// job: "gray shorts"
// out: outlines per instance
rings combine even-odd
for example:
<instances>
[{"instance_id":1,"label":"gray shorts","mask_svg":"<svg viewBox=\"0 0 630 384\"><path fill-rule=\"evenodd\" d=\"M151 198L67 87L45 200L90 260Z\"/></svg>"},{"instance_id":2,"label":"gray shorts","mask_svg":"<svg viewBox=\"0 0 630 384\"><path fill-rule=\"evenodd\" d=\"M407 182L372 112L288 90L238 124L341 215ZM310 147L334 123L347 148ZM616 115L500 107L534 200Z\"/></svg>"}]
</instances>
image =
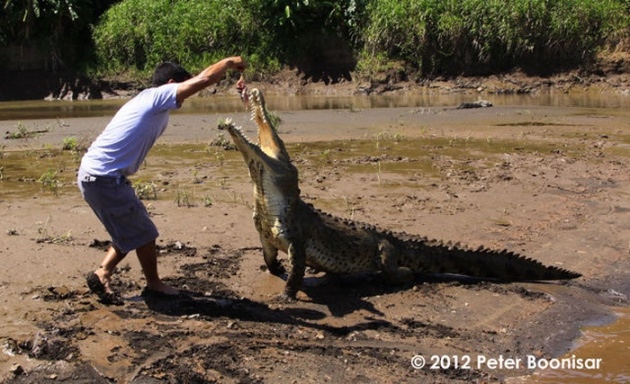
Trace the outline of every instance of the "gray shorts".
<instances>
[{"instance_id":1,"label":"gray shorts","mask_svg":"<svg viewBox=\"0 0 630 384\"><path fill-rule=\"evenodd\" d=\"M146 244L156 239L159 234L144 205L136 195L131 183L124 177L119 178L94 176L88 174L79 169L78 185L85 200L95 213L111 237L113 245L121 252L125 254Z\"/></svg>"}]
</instances>

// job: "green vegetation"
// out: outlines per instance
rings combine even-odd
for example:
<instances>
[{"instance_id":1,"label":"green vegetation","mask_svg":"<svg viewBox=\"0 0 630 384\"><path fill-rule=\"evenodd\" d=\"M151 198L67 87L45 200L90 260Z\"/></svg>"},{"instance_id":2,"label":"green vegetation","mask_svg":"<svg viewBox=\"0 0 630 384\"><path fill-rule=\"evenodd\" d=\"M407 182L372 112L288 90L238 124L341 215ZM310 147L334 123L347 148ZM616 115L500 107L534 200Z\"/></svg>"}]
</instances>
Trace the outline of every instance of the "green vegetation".
<instances>
[{"instance_id":1,"label":"green vegetation","mask_svg":"<svg viewBox=\"0 0 630 384\"><path fill-rule=\"evenodd\" d=\"M134 188L135 192L139 199L144 200L157 200L157 188L154 182L142 182L138 181L138 182L133 183L132 187Z\"/></svg>"},{"instance_id":2,"label":"green vegetation","mask_svg":"<svg viewBox=\"0 0 630 384\"><path fill-rule=\"evenodd\" d=\"M25 139L33 137L36 134L30 131L29 131L27 127L23 123L19 122L18 122L16 126L16 130L11 132L6 132L5 137L5 139Z\"/></svg>"},{"instance_id":3,"label":"green vegetation","mask_svg":"<svg viewBox=\"0 0 630 384\"><path fill-rule=\"evenodd\" d=\"M93 35L101 68L113 71L133 69L142 72L150 72L160 61L169 60L184 63L192 72L197 72L212 62L223 57L238 54L245 56L250 64L252 77L278 70L281 65L293 65L320 55L322 51L328 49L332 39L342 41L347 38L348 24L354 17L351 9L356 9L356 1L310 1L212 0L125 0L115 5L106 12L94 30Z\"/></svg>"},{"instance_id":4,"label":"green vegetation","mask_svg":"<svg viewBox=\"0 0 630 384\"><path fill-rule=\"evenodd\" d=\"M223 57L233 55L249 49L255 49L259 42L251 25L246 24L252 15L245 14L242 2L186 0L173 1L169 0L126 0L117 4L107 11L94 31L96 51L103 69L117 71L121 69L133 68L142 71L146 69L150 71L161 61L168 60L184 63L190 71L197 72L209 64Z\"/></svg>"},{"instance_id":5,"label":"green vegetation","mask_svg":"<svg viewBox=\"0 0 630 384\"><path fill-rule=\"evenodd\" d=\"M15 127L15 131L9 131L5 132L4 138L8 140L13 139L27 139L35 137L39 134L50 132L52 128L48 127L43 129L35 130L29 130L27 126L21 122L18 122ZM4 149L3 145L0 149Z\"/></svg>"},{"instance_id":6,"label":"green vegetation","mask_svg":"<svg viewBox=\"0 0 630 384\"><path fill-rule=\"evenodd\" d=\"M376 149L387 149L388 145L398 143L406 139L403 134L384 131L381 131L375 135L375 141L376 141L375 145Z\"/></svg>"},{"instance_id":7,"label":"green vegetation","mask_svg":"<svg viewBox=\"0 0 630 384\"><path fill-rule=\"evenodd\" d=\"M77 138L73 136L69 137L67 137L63 138L63 143L62 150L64 150L75 151L79 149L79 146Z\"/></svg>"},{"instance_id":8,"label":"green vegetation","mask_svg":"<svg viewBox=\"0 0 630 384\"><path fill-rule=\"evenodd\" d=\"M276 127L276 129L281 125L282 121L282 119L280 115L272 111L268 111L268 115L269 121L271 126Z\"/></svg>"},{"instance_id":9,"label":"green vegetation","mask_svg":"<svg viewBox=\"0 0 630 384\"><path fill-rule=\"evenodd\" d=\"M94 35L99 59L112 70L134 69L149 71L161 60L169 59L185 63L193 70L199 70L209 62L224 56L238 53L248 58L255 74L277 70L281 64L307 69L322 63L335 66L334 62L325 63L331 55L337 58L352 57L362 75L391 70L415 69L424 74L500 71L517 66L535 69L583 64L592 60L597 51L607 45L613 46L628 33L628 5L622 0L524 0L507 2L502 0L370 0L316 1L204 0L126 0L111 8L96 27Z\"/></svg>"},{"instance_id":10,"label":"green vegetation","mask_svg":"<svg viewBox=\"0 0 630 384\"><path fill-rule=\"evenodd\" d=\"M194 188L192 192L185 189L182 189L177 185L175 201L178 207L183 207L190 208L195 206L194 202L195 198L194 193Z\"/></svg>"},{"instance_id":11,"label":"green vegetation","mask_svg":"<svg viewBox=\"0 0 630 384\"><path fill-rule=\"evenodd\" d=\"M94 76L125 73L138 79L147 78L156 64L164 59L180 62L194 73L221 57L242 54L250 63L248 78L257 79L286 66L296 68L306 75L335 81L353 70L362 77L371 77L383 72L397 72L401 75L480 74L519 68L538 71L589 65L601 50L622 47L621 41L629 38L630 7L627 0L344 0L337 1L287 0L36 0L24 1L6 0L0 20L0 46L40 43L58 62L76 69L89 70Z\"/></svg>"},{"instance_id":12,"label":"green vegetation","mask_svg":"<svg viewBox=\"0 0 630 384\"><path fill-rule=\"evenodd\" d=\"M209 142L208 147L206 150L208 153L210 150L210 148L219 148L225 150L236 150L236 146L233 144L232 140L226 137L223 133L219 133L216 138L213 139Z\"/></svg>"},{"instance_id":13,"label":"green vegetation","mask_svg":"<svg viewBox=\"0 0 630 384\"><path fill-rule=\"evenodd\" d=\"M393 1L373 1L369 3L363 55L364 60L382 57L387 60L399 59L420 69L423 73L464 72L470 73L503 70L516 66L539 69L549 66L564 66L587 62L592 59L597 50L607 44L616 44L620 38L628 33L628 8L626 0L531 0L510 1L496 0L397 0Z\"/></svg>"},{"instance_id":14,"label":"green vegetation","mask_svg":"<svg viewBox=\"0 0 630 384\"><path fill-rule=\"evenodd\" d=\"M43 225L38 227L38 235L36 239L36 243L64 244L70 243L74 240L70 232L66 232L65 234L59 235L54 234L49 231L49 225L51 221L51 217L49 216L46 221Z\"/></svg>"},{"instance_id":15,"label":"green vegetation","mask_svg":"<svg viewBox=\"0 0 630 384\"><path fill-rule=\"evenodd\" d=\"M86 143L88 139L84 138L80 140L73 136L68 137L64 137L63 140L62 151L70 151L73 160L75 164L80 164L81 159L83 154L87 151Z\"/></svg>"},{"instance_id":16,"label":"green vegetation","mask_svg":"<svg viewBox=\"0 0 630 384\"><path fill-rule=\"evenodd\" d=\"M83 70L89 67L88 63L93 60L91 29L103 12L120 0L3 0L0 4L0 47L9 47L36 46L50 58L47 64L51 70L64 69L78 69Z\"/></svg>"},{"instance_id":17,"label":"green vegetation","mask_svg":"<svg viewBox=\"0 0 630 384\"><path fill-rule=\"evenodd\" d=\"M42 189L50 191L57 197L59 189L61 183L58 175L58 171L48 170L39 177L38 182L42 184Z\"/></svg>"},{"instance_id":18,"label":"green vegetation","mask_svg":"<svg viewBox=\"0 0 630 384\"><path fill-rule=\"evenodd\" d=\"M204 207L210 207L213 205L213 201L212 197L208 194L207 193L204 197L203 202Z\"/></svg>"}]
</instances>

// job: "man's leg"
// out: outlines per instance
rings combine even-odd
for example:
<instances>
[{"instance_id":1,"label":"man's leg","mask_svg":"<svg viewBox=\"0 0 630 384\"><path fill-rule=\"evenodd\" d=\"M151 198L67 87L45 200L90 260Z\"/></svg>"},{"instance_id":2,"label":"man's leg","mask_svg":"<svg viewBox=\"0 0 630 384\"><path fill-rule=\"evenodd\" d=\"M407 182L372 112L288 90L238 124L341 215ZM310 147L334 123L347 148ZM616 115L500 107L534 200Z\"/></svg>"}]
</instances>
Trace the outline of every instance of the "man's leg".
<instances>
[{"instance_id":1,"label":"man's leg","mask_svg":"<svg viewBox=\"0 0 630 384\"><path fill-rule=\"evenodd\" d=\"M168 295L178 295L179 291L161 281L159 277L157 265L157 252L155 240L154 240L136 249L136 252L144 274L147 281L147 288L153 291Z\"/></svg>"},{"instance_id":2,"label":"man's leg","mask_svg":"<svg viewBox=\"0 0 630 384\"><path fill-rule=\"evenodd\" d=\"M105 287L107 293L111 293L113 292L110 286L110 279L117 265L125 258L126 254L122 253L113 246L110 246L107 253L102 262L100 267L94 272L98 277Z\"/></svg>"}]
</instances>

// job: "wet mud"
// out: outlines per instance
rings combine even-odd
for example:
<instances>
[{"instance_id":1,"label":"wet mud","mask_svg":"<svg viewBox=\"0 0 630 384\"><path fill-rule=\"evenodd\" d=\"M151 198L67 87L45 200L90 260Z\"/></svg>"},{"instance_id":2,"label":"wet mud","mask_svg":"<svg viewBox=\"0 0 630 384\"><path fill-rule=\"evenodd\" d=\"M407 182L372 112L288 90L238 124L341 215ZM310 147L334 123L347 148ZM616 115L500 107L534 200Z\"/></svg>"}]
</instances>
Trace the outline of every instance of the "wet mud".
<instances>
[{"instance_id":1,"label":"wet mud","mask_svg":"<svg viewBox=\"0 0 630 384\"><path fill-rule=\"evenodd\" d=\"M628 307L628 252L629 116L610 113L604 118L580 114L583 110L528 110L495 108L482 111L439 111L423 117L410 110L391 110L388 123L375 125L370 110L336 115L325 111L288 114L280 129L300 174L303 199L335 215L434 238L515 251L549 264L580 272L584 277L564 283L500 283L448 276L425 277L407 285L393 286L384 283L379 275L333 277L310 270L296 302L280 300L284 280L270 275L264 266L258 237L251 220L251 191L246 168L238 154L197 142L200 131L191 132L187 143L163 142L153 151L134 182L153 182L157 198L144 200L160 231L159 264L164 279L184 292L177 300L142 295L143 280L135 255L128 256L114 276L113 285L126 299L123 306L105 306L88 292L83 276L98 265L109 242L105 232L75 191L72 160L68 157L56 196L35 181L18 181L18 164L29 158L25 151L41 151L39 141L9 143L3 156L1 256L7 264L0 278L3 289L0 376L7 383L63 382L68 383L198 383L343 382L363 383L470 382L536 382L531 369L478 365L479 356L550 359L565 355L580 343L581 326L611 323L615 309ZM311 125L339 126L354 120L341 137L307 129ZM173 128L175 137L185 127L211 124L194 116L180 117ZM428 365L418 370L412 365L416 356L424 356ZM308 116L323 119L323 123L293 123ZM450 359L448 364L431 365L433 356ZM456 366L455 359L471 358L469 367ZM603 373L624 368L603 365ZM5 186L25 187L16 193ZM81 129L71 121L68 130ZM59 154L50 161L59 166ZM185 196L191 204L180 204Z\"/></svg>"}]
</instances>

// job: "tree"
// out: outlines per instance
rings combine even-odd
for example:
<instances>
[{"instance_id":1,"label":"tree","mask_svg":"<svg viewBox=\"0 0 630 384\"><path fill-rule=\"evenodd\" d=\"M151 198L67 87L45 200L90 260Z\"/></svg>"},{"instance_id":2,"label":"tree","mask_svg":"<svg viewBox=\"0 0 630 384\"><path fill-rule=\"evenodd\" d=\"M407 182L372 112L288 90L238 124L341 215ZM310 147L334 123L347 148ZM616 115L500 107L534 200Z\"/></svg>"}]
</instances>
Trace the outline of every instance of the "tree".
<instances>
[{"instance_id":1,"label":"tree","mask_svg":"<svg viewBox=\"0 0 630 384\"><path fill-rule=\"evenodd\" d=\"M64 64L71 65L80 55L76 55L76 46L88 43L90 47L90 27L106 9L119 0L4 0L3 12L0 16L0 46L14 46L35 45L51 54L53 68L59 64L63 64L66 58L73 62Z\"/></svg>"}]
</instances>

